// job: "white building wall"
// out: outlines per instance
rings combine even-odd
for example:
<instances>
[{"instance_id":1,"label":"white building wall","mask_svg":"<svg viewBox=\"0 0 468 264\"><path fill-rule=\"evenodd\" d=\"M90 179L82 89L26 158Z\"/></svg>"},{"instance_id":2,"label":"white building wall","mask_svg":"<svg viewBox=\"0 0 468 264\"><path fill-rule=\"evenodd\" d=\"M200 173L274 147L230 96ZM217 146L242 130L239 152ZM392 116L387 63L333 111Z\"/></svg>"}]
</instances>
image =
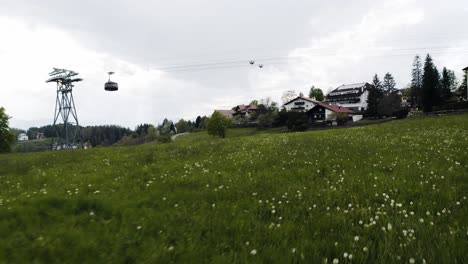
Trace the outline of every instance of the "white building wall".
<instances>
[{"instance_id":1,"label":"white building wall","mask_svg":"<svg viewBox=\"0 0 468 264\"><path fill-rule=\"evenodd\" d=\"M20 141L25 141L29 139L27 135L28 134L22 133L20 134L19 134L17 138L19 142Z\"/></svg>"},{"instance_id":2,"label":"white building wall","mask_svg":"<svg viewBox=\"0 0 468 264\"><path fill-rule=\"evenodd\" d=\"M353 122L356 122L363 119L363 115L354 115L352 116Z\"/></svg>"},{"instance_id":3,"label":"white building wall","mask_svg":"<svg viewBox=\"0 0 468 264\"><path fill-rule=\"evenodd\" d=\"M288 112L293 110L293 108L298 107L304 107L304 110L300 110L303 112L307 112L308 111L316 105L316 104L313 103L307 100L301 99L300 98L294 101L293 101L286 105L284 105L285 108ZM304 104L302 105L295 105L296 102L304 102Z\"/></svg>"},{"instance_id":4,"label":"white building wall","mask_svg":"<svg viewBox=\"0 0 468 264\"><path fill-rule=\"evenodd\" d=\"M329 110L330 109L325 109L325 120L327 120L331 119L331 114L332 116L333 111Z\"/></svg>"},{"instance_id":5,"label":"white building wall","mask_svg":"<svg viewBox=\"0 0 468 264\"><path fill-rule=\"evenodd\" d=\"M368 90L367 90L363 92L360 97L360 101L357 103L348 104L332 103L330 104L336 104L347 108L358 109L359 111L363 111L367 109L368 104L367 103L369 92Z\"/></svg>"}]
</instances>

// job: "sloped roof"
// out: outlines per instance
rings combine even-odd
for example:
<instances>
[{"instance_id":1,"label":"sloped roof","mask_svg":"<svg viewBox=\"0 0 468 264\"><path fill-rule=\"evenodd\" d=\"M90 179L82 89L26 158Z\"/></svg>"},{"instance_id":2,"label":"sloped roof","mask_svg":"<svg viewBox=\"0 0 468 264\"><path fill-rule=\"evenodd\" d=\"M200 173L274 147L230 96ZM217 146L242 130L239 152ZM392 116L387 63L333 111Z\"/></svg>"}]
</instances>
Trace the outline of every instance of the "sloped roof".
<instances>
[{"instance_id":1,"label":"sloped roof","mask_svg":"<svg viewBox=\"0 0 468 264\"><path fill-rule=\"evenodd\" d=\"M362 83L360 83L350 84L344 85L344 84L338 87L327 94L327 97L351 96L359 96L363 93L365 89L369 84L366 82Z\"/></svg>"},{"instance_id":2,"label":"sloped roof","mask_svg":"<svg viewBox=\"0 0 468 264\"><path fill-rule=\"evenodd\" d=\"M467 67L462 70L464 71L468 71L468 67Z\"/></svg>"},{"instance_id":3,"label":"sloped roof","mask_svg":"<svg viewBox=\"0 0 468 264\"><path fill-rule=\"evenodd\" d=\"M335 90L340 90L355 89L364 87L367 83L368 82L364 82L362 83L346 84L346 85L344 84L336 88Z\"/></svg>"},{"instance_id":4,"label":"sloped roof","mask_svg":"<svg viewBox=\"0 0 468 264\"><path fill-rule=\"evenodd\" d=\"M247 105L241 104L243 105L239 105L235 107L239 109L239 111L252 110L257 110L257 105L251 104Z\"/></svg>"},{"instance_id":5,"label":"sloped roof","mask_svg":"<svg viewBox=\"0 0 468 264\"><path fill-rule=\"evenodd\" d=\"M285 105L290 104L292 102L296 101L297 99L301 99L314 103L318 102L314 100L313 99L301 96L299 96L295 98L284 104Z\"/></svg>"},{"instance_id":6,"label":"sloped roof","mask_svg":"<svg viewBox=\"0 0 468 264\"><path fill-rule=\"evenodd\" d=\"M332 105L317 101L316 103L321 106L330 110L334 112L341 113L353 113L353 111L347 108L337 105Z\"/></svg>"},{"instance_id":7,"label":"sloped roof","mask_svg":"<svg viewBox=\"0 0 468 264\"><path fill-rule=\"evenodd\" d=\"M219 112L223 115L229 118L232 118L234 113L236 112L232 110L214 110L218 112Z\"/></svg>"}]
</instances>

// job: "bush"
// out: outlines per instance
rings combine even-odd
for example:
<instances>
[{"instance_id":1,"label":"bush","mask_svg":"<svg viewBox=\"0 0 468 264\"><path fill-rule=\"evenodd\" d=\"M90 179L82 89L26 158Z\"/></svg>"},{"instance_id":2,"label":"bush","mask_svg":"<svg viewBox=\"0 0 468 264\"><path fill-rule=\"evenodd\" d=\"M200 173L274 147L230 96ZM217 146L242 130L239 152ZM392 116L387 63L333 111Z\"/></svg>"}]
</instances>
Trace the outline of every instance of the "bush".
<instances>
[{"instance_id":1,"label":"bush","mask_svg":"<svg viewBox=\"0 0 468 264\"><path fill-rule=\"evenodd\" d=\"M337 125L343 125L348 122L349 118L349 115L346 113L337 113L335 112L331 114L331 120L335 120L337 123Z\"/></svg>"},{"instance_id":2,"label":"bush","mask_svg":"<svg viewBox=\"0 0 468 264\"><path fill-rule=\"evenodd\" d=\"M468 101L460 101L462 102L458 102L447 104L440 106L434 106L434 111L452 110L455 110L468 109Z\"/></svg>"},{"instance_id":3,"label":"bush","mask_svg":"<svg viewBox=\"0 0 468 264\"><path fill-rule=\"evenodd\" d=\"M171 142L171 136L169 135L161 135L157 138L158 142L162 143L166 143Z\"/></svg>"},{"instance_id":4,"label":"bush","mask_svg":"<svg viewBox=\"0 0 468 264\"><path fill-rule=\"evenodd\" d=\"M272 112L270 113L260 114L257 119L257 122L259 129L266 128L272 127L274 123L277 118L278 114L277 112Z\"/></svg>"},{"instance_id":5,"label":"bush","mask_svg":"<svg viewBox=\"0 0 468 264\"><path fill-rule=\"evenodd\" d=\"M287 115L288 119L287 120L287 126L289 130L294 131L305 131L308 127L308 118L306 114L302 112L288 112Z\"/></svg>"},{"instance_id":6,"label":"bush","mask_svg":"<svg viewBox=\"0 0 468 264\"><path fill-rule=\"evenodd\" d=\"M280 111L279 111L274 121L273 126L276 127L285 126L287 125L288 117L288 113L284 108Z\"/></svg>"},{"instance_id":7,"label":"bush","mask_svg":"<svg viewBox=\"0 0 468 264\"><path fill-rule=\"evenodd\" d=\"M402 108L398 110L393 113L392 116L393 116L399 119L402 119L407 117L409 113L409 109L407 108Z\"/></svg>"}]
</instances>

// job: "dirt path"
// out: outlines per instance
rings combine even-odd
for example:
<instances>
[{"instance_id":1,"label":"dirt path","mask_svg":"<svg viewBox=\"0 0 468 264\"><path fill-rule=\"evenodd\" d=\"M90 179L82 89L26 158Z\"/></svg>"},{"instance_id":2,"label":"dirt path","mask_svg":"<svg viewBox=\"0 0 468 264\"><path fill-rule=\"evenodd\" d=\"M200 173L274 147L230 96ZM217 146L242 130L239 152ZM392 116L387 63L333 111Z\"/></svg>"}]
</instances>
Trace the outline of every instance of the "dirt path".
<instances>
[{"instance_id":1,"label":"dirt path","mask_svg":"<svg viewBox=\"0 0 468 264\"><path fill-rule=\"evenodd\" d=\"M190 133L186 132L184 133L176 134L172 136L171 137L171 141L175 141L177 137L189 134Z\"/></svg>"}]
</instances>

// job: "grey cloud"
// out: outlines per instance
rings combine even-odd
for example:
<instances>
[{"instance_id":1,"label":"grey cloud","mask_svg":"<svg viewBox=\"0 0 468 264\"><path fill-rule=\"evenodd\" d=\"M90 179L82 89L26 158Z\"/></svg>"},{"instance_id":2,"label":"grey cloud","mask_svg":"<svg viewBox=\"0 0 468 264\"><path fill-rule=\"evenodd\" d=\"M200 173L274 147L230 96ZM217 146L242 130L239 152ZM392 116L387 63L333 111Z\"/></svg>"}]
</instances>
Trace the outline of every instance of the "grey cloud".
<instances>
[{"instance_id":1,"label":"grey cloud","mask_svg":"<svg viewBox=\"0 0 468 264\"><path fill-rule=\"evenodd\" d=\"M87 73L83 86L91 87L87 94L76 95L83 106L83 120L91 124L111 122L132 126L145 120L156 122L166 116L173 118L194 117L199 114L209 114L212 109L248 102L252 99L269 96L278 101L282 91L291 89L306 92L310 85L314 84L326 89L345 83L369 81L374 73L383 74L389 70L396 77L398 86L403 87L408 83L413 56L417 53L424 56L427 51L434 53L434 59L439 67L447 66L458 71L467 60L468 35L463 22L468 12L468 2L460 0L443 3L434 0L426 1L399 0L395 1L372 1L368 0L350 1L282 1L278 0L236 1L225 0L215 1L206 0L190 1L142 1L120 0L116 1L4 0L0 8L0 16L15 17L27 22L31 28L50 27L72 34L79 43L87 49L108 56L100 67L90 65L94 72L88 72L84 69L75 69ZM148 78L147 82L128 83L122 81L122 92L118 95L106 95L91 89L101 89L106 69L118 71L122 80L137 81L126 77L137 76L141 70L153 71L170 65L185 65L240 60L247 61L252 58L288 56L318 47L314 56L305 56L305 62L294 62L260 69L251 67L198 71L168 72L163 79ZM394 17L397 24L401 10L422 11L424 17L420 22L377 28L378 23L365 25L364 21L377 12L388 20ZM114 114L108 109L98 116L96 104L91 100L94 95L103 105L103 110L112 108L114 103L121 106ZM35 102L39 108L46 108L45 103ZM391 52L378 50L383 47L390 48ZM122 60L129 63L118 64L115 60ZM451 47L453 53L448 53L445 47ZM335 37L348 32L348 37ZM140 66L137 70L127 64ZM400 10L391 5L402 5ZM181 104L175 109L170 106L175 104ZM132 117L132 113L138 113L136 117Z\"/></svg>"}]
</instances>

